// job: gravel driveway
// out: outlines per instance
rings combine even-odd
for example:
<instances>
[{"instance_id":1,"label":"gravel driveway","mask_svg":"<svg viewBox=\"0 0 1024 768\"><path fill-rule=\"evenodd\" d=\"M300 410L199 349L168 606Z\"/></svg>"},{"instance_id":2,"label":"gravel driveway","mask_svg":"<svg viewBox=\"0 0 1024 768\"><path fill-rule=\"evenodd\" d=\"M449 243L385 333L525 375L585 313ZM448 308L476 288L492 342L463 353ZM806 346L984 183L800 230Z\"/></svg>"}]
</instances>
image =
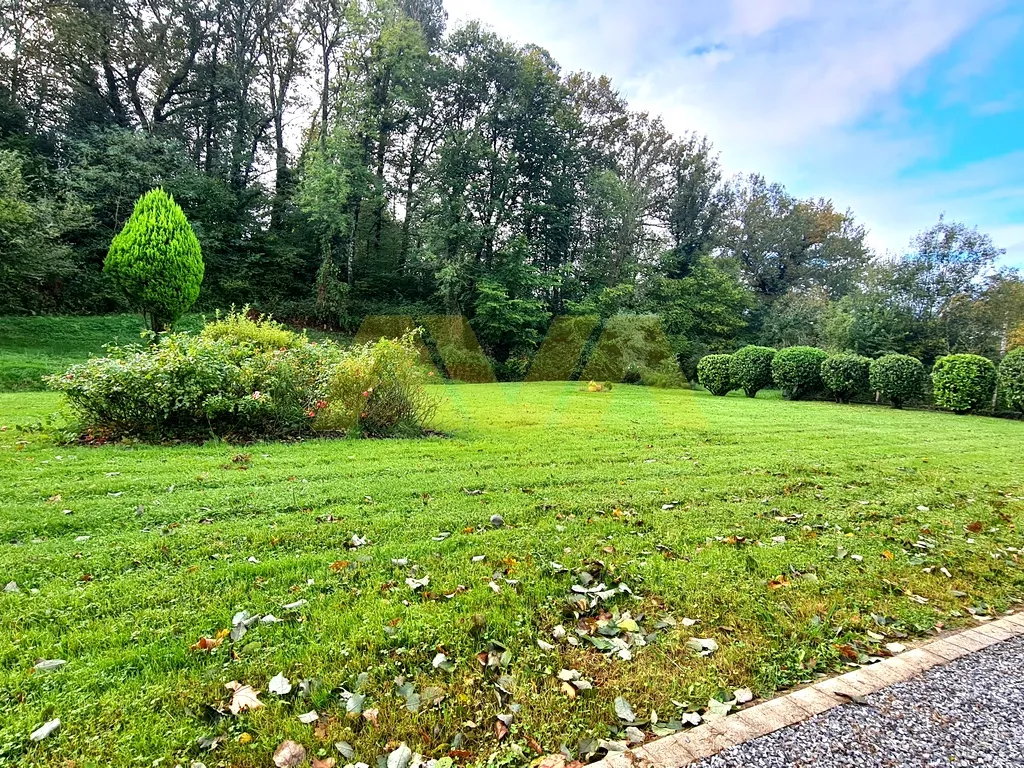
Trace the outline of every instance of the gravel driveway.
<instances>
[{"instance_id":1,"label":"gravel driveway","mask_svg":"<svg viewBox=\"0 0 1024 768\"><path fill-rule=\"evenodd\" d=\"M1024 637L1017 637L931 670L916 679L892 686L868 697L869 706L851 704L833 709L803 723L729 749L692 765L701 768L932 768L956 766L975 768L1024 767Z\"/></svg>"}]
</instances>

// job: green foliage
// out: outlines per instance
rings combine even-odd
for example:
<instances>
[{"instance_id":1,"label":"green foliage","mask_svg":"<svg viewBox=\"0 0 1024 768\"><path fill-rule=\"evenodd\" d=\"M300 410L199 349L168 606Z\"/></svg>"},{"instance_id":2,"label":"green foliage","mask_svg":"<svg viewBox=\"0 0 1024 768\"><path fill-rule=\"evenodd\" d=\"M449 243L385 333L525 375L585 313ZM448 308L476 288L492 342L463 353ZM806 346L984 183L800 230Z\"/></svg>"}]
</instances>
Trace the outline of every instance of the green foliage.
<instances>
[{"instance_id":1,"label":"green foliage","mask_svg":"<svg viewBox=\"0 0 1024 768\"><path fill-rule=\"evenodd\" d=\"M426 386L432 373L425 370L420 364L417 343L419 331L413 331L397 339L385 339L348 349L327 374L322 407L318 407L313 425L316 430L353 432L373 437L420 436L428 426L437 406L437 400Z\"/></svg>"},{"instance_id":2,"label":"green foliage","mask_svg":"<svg viewBox=\"0 0 1024 768\"><path fill-rule=\"evenodd\" d=\"M775 383L789 399L796 400L819 391L822 387L821 368L828 355L823 350L813 347L798 346L782 349L776 354L772 362L772 373Z\"/></svg>"},{"instance_id":3,"label":"green foliage","mask_svg":"<svg viewBox=\"0 0 1024 768\"><path fill-rule=\"evenodd\" d=\"M825 387L839 403L849 403L854 396L868 392L870 387L870 373L871 359L863 356L851 353L843 353L829 356L821 365L821 378Z\"/></svg>"},{"instance_id":4,"label":"green foliage","mask_svg":"<svg viewBox=\"0 0 1024 768\"><path fill-rule=\"evenodd\" d=\"M159 331L171 326L192 306L198 297L204 274L204 268L199 241L181 209L167 193L158 188L141 197L121 232L114 238L104 265L104 270L133 307L141 312L152 330Z\"/></svg>"},{"instance_id":5,"label":"green foliage","mask_svg":"<svg viewBox=\"0 0 1024 768\"><path fill-rule=\"evenodd\" d=\"M703 357L699 362L697 368L698 383L715 396L725 396L734 388L731 383L730 378L731 362L732 356L725 354L714 354Z\"/></svg>"},{"instance_id":6,"label":"green foliage","mask_svg":"<svg viewBox=\"0 0 1024 768\"><path fill-rule=\"evenodd\" d=\"M207 324L200 333L203 338L211 340L224 340L235 345L247 345L264 352L268 352L279 349L293 349L305 343L305 339L301 335L289 330L268 316L259 315L253 316L248 307L244 307L240 312L233 311L223 316L218 313L215 320Z\"/></svg>"},{"instance_id":7,"label":"green foliage","mask_svg":"<svg viewBox=\"0 0 1024 768\"><path fill-rule=\"evenodd\" d=\"M732 355L730 374L730 378L732 386L743 390L747 397L754 398L760 390L773 386L772 362L777 352L775 348L755 346L745 346Z\"/></svg>"},{"instance_id":8,"label":"green foliage","mask_svg":"<svg viewBox=\"0 0 1024 768\"><path fill-rule=\"evenodd\" d=\"M997 369L991 360L980 356L968 354L958 354L940 358L933 367L932 378L935 403L940 407L959 413L963 413L974 410L991 409L997 382Z\"/></svg>"},{"instance_id":9,"label":"green foliage","mask_svg":"<svg viewBox=\"0 0 1024 768\"><path fill-rule=\"evenodd\" d=\"M873 361L870 367L869 379L871 388L890 400L894 408L902 408L904 404L918 400L923 396L926 379L924 365L916 358L900 354L889 354Z\"/></svg>"},{"instance_id":10,"label":"green foliage","mask_svg":"<svg viewBox=\"0 0 1024 768\"><path fill-rule=\"evenodd\" d=\"M61 202L51 197L34 194L30 189L24 174L26 158L17 152L0 149L0 314L52 310L46 289L67 274L70 268L70 250L61 240L62 236L79 221L83 214L75 204Z\"/></svg>"},{"instance_id":11,"label":"green foliage","mask_svg":"<svg viewBox=\"0 0 1024 768\"><path fill-rule=\"evenodd\" d=\"M1018 347L1006 355L999 367L999 387L1003 397L1010 407L1024 414L1024 347Z\"/></svg>"},{"instance_id":12,"label":"green foliage","mask_svg":"<svg viewBox=\"0 0 1024 768\"><path fill-rule=\"evenodd\" d=\"M490 276L480 281L477 286L478 295L474 305L473 327L482 346L502 364L511 356L520 356L533 351L540 342L551 317L543 301L538 296L540 289L550 286L530 262L529 246L525 238L516 238L503 253L497 254Z\"/></svg>"},{"instance_id":13,"label":"green foliage","mask_svg":"<svg viewBox=\"0 0 1024 768\"><path fill-rule=\"evenodd\" d=\"M160 336L155 344L111 347L106 358L95 358L47 379L51 388L65 396L81 422L85 435L98 439L133 437L154 441L173 439L195 440L210 436L245 439L311 435L319 431L364 433L376 436L413 433L430 416L430 400L419 384L422 375L413 336L343 350L333 344L303 341L287 346L267 345L281 331L274 324L251 320L255 327L236 319L216 322L212 334L173 333Z\"/></svg>"}]
</instances>

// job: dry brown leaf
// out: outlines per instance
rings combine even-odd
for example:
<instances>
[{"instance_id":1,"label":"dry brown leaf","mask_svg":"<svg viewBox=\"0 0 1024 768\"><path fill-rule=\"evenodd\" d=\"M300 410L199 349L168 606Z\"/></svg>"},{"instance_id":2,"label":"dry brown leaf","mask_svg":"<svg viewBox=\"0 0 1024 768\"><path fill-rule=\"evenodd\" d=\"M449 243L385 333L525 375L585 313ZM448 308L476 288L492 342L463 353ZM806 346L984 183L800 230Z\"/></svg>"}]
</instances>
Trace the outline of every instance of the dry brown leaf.
<instances>
[{"instance_id":1,"label":"dry brown leaf","mask_svg":"<svg viewBox=\"0 0 1024 768\"><path fill-rule=\"evenodd\" d=\"M882 557L887 560L892 560L894 559L894 555L891 551L887 550L882 553Z\"/></svg>"},{"instance_id":2,"label":"dry brown leaf","mask_svg":"<svg viewBox=\"0 0 1024 768\"><path fill-rule=\"evenodd\" d=\"M305 761L306 755L306 751L303 746L287 739L279 745L275 751L273 757L274 765L278 768L292 768L301 764Z\"/></svg>"},{"instance_id":3,"label":"dry brown leaf","mask_svg":"<svg viewBox=\"0 0 1024 768\"><path fill-rule=\"evenodd\" d=\"M203 636L196 643L190 646L190 650L199 652L210 651L220 646L223 642L223 638L212 638Z\"/></svg>"},{"instance_id":4,"label":"dry brown leaf","mask_svg":"<svg viewBox=\"0 0 1024 768\"><path fill-rule=\"evenodd\" d=\"M376 727L378 726L379 709L374 708L363 711L363 716L366 720L370 722Z\"/></svg>"},{"instance_id":5,"label":"dry brown leaf","mask_svg":"<svg viewBox=\"0 0 1024 768\"><path fill-rule=\"evenodd\" d=\"M321 759L314 757L312 760L312 768L335 768L336 764L336 759L333 757L328 757Z\"/></svg>"},{"instance_id":6,"label":"dry brown leaf","mask_svg":"<svg viewBox=\"0 0 1024 768\"><path fill-rule=\"evenodd\" d=\"M983 528L983 524L979 521L974 521L966 526L967 530L973 533L977 533L981 532Z\"/></svg>"},{"instance_id":7,"label":"dry brown leaf","mask_svg":"<svg viewBox=\"0 0 1024 768\"><path fill-rule=\"evenodd\" d=\"M233 692L229 708L232 713L236 715L244 711L257 709L263 707L263 703L258 698L259 692L255 690L250 686L241 684L237 681L232 681L225 685L225 688Z\"/></svg>"}]
</instances>

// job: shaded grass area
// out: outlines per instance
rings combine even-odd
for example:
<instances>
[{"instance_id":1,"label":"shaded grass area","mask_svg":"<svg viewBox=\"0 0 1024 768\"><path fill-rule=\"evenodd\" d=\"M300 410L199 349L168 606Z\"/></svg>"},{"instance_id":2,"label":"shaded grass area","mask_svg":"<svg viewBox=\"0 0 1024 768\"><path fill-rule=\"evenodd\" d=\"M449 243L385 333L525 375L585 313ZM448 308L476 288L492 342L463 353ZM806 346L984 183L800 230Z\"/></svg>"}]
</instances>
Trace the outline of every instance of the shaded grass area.
<instances>
[{"instance_id":1,"label":"shaded grass area","mask_svg":"<svg viewBox=\"0 0 1024 768\"><path fill-rule=\"evenodd\" d=\"M763 696L883 650L885 644L970 620L970 612L993 613L1024 597L1017 528L1024 520L1020 423L939 414L620 386L609 393L584 393L578 384L445 385L441 439L186 447L55 447L40 436L0 432L0 584L15 580L22 592L0 594L0 758L16 765L128 765L201 759L209 765L264 766L285 737L327 756L342 739L368 764L403 740L424 755L515 766L529 762L534 745L548 751L622 733L612 702L623 695L644 722L655 709L663 723L679 715L674 701L700 706L743 685ZM595 623L629 612L646 637L627 661L594 647ZM0 395L0 426L27 423L59 406L49 394ZM202 637L216 637L241 610L280 617L209 653L189 650ZM235 717L220 717L233 679L255 687L266 707ZM601 582L630 588L593 606L571 590L584 570ZM275 673L310 682L308 696L268 694L267 682ZM562 668L576 670L595 687L571 698L555 676ZM62 730L37 746L27 734L53 716L62 718ZM358 687L374 717L348 716L345 695ZM685 645L693 637L715 639L719 650L702 657ZM38 658L69 662L55 673L33 673ZM195 740L216 735L225 739L207 756ZM510 734L495 725L498 714L514 714ZM418 712L410 712L407 681L421 697ZM315 708L321 719L307 726L297 716ZM477 655L490 649L496 666L484 667ZM561 625L578 646L554 636ZM434 668L438 652L455 664ZM350 549L354 534L370 543ZM406 579L430 580L415 590Z\"/></svg>"},{"instance_id":2,"label":"shaded grass area","mask_svg":"<svg viewBox=\"0 0 1024 768\"><path fill-rule=\"evenodd\" d=\"M105 316L60 316L0 317L0 391L29 391L46 389L41 377L62 371L71 365L103 353L105 345L110 344L138 342L143 325L140 316L124 314Z\"/></svg>"},{"instance_id":3,"label":"shaded grass area","mask_svg":"<svg viewBox=\"0 0 1024 768\"><path fill-rule=\"evenodd\" d=\"M47 389L42 377L66 370L70 366L94 356L103 356L105 345L139 343L143 324L140 316L132 314L102 316L64 316L0 317L0 392L41 391ZM192 314L184 317L174 326L177 331L195 332L201 329L205 321L204 315ZM312 339L330 339L344 344L350 342L350 337L311 329L308 333ZM206 317L213 318L213 312Z\"/></svg>"}]
</instances>

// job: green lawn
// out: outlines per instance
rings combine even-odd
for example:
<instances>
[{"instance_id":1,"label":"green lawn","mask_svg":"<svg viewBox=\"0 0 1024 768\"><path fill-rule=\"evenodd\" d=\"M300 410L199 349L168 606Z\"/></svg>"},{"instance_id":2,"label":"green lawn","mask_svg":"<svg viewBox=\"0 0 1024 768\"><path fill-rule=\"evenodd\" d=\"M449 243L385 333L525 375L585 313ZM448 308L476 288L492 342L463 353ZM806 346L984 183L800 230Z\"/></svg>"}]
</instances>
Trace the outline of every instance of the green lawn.
<instances>
[{"instance_id":1,"label":"green lawn","mask_svg":"<svg viewBox=\"0 0 1024 768\"><path fill-rule=\"evenodd\" d=\"M100 316L40 316L24 317L0 316L0 392L40 391L45 389L44 376L64 371L71 365L103 354L105 345L138 343L144 326L140 316L131 314ZM181 319L174 327L180 331L197 331L204 325L204 315L190 314ZM346 345L352 338L342 334L311 330L307 332L311 338L327 338Z\"/></svg>"},{"instance_id":2,"label":"green lawn","mask_svg":"<svg viewBox=\"0 0 1024 768\"><path fill-rule=\"evenodd\" d=\"M22 317L0 317L0 391L27 391L44 389L43 376L63 371L72 364L103 353L103 347L108 344L138 342L143 325L138 315L111 315L98 317L50 316Z\"/></svg>"},{"instance_id":3,"label":"green lawn","mask_svg":"<svg viewBox=\"0 0 1024 768\"><path fill-rule=\"evenodd\" d=\"M21 593L0 592L0 763L19 765L166 765L201 760L208 765L266 766L280 741L288 737L325 756L344 740L369 764L402 741L423 754L505 765L526 764L535 745L547 752L622 733L613 701L623 695L643 722L656 710L661 726L681 715L674 701L700 708L744 685L763 697L939 627L967 623L971 612L997 612L1024 598L1018 527L1024 523L1024 423L946 414L621 387L610 393L583 393L577 384L444 386L441 425L451 438L187 447L60 447L13 429L59 407L52 394L0 394L0 488L0 585L15 580ZM216 637L240 610L284 621L253 624L245 636L211 651L189 650L202 637ZM255 687L265 707L236 716L223 716L231 680ZM570 591L584 570L611 592L601 601ZM575 669L593 688L568 697L556 674ZM63 727L39 745L28 741L28 733L56 716ZM282 671L296 689L283 699L267 692L268 680ZM702 657L686 644L691 637L715 639L719 650ZM365 715L346 716L346 693L359 690ZM600 648L629 637L631 660ZM39 658L67 660L56 672L32 671ZM196 739L225 736L212 754L201 754ZM496 725L498 715L515 714L509 734ZM316 709L319 721L303 725L297 715ZM578 646L552 634L560 624ZM369 542L350 550L353 534ZM405 580L428 577L417 590ZM477 657L491 650L491 667Z\"/></svg>"}]
</instances>

